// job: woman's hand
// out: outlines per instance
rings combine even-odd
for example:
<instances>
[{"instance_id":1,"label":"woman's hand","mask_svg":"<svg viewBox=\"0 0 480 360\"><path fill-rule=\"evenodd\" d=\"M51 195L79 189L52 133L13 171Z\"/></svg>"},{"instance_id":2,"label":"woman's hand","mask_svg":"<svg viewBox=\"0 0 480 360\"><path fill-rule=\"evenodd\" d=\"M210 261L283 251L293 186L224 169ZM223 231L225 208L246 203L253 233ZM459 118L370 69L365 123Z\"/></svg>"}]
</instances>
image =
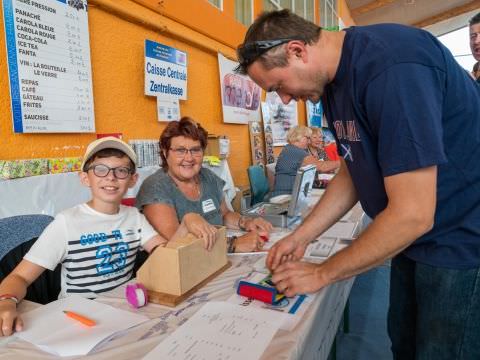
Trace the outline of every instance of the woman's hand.
<instances>
[{"instance_id":1,"label":"woman's hand","mask_svg":"<svg viewBox=\"0 0 480 360\"><path fill-rule=\"evenodd\" d=\"M249 252L253 252L262 251L265 242L262 238L269 234L264 232L251 231L237 238L235 244L235 253Z\"/></svg>"},{"instance_id":2,"label":"woman's hand","mask_svg":"<svg viewBox=\"0 0 480 360\"><path fill-rule=\"evenodd\" d=\"M17 313L16 307L16 303L11 300L2 300L0 303L0 325L1 327L0 336L10 336L14 331L17 332L23 330L23 322Z\"/></svg>"},{"instance_id":3,"label":"woman's hand","mask_svg":"<svg viewBox=\"0 0 480 360\"><path fill-rule=\"evenodd\" d=\"M209 251L211 250L215 243L217 229L212 225L207 222L203 217L196 213L188 213L183 216L183 221L189 232L196 236L198 238L202 238L204 241L205 249Z\"/></svg>"},{"instance_id":4,"label":"woman's hand","mask_svg":"<svg viewBox=\"0 0 480 360\"><path fill-rule=\"evenodd\" d=\"M271 223L267 221L260 217L256 217L258 218L248 218L244 221L243 226L247 231L259 231L268 232L272 231L273 227ZM266 234L267 236L268 238L268 234Z\"/></svg>"}]
</instances>

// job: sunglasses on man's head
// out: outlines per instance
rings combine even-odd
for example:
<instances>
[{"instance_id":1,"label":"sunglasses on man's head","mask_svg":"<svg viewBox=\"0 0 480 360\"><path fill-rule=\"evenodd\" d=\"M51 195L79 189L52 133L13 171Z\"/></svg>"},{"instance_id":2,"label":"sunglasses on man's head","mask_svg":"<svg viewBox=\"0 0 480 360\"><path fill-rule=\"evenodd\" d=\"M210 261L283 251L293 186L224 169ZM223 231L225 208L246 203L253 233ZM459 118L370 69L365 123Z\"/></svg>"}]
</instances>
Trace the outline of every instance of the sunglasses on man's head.
<instances>
[{"instance_id":1,"label":"sunglasses on man's head","mask_svg":"<svg viewBox=\"0 0 480 360\"><path fill-rule=\"evenodd\" d=\"M246 67L255 61L256 59L269 50L275 47L286 43L290 41L297 40L304 40L299 38L282 38L284 39L262 40L249 42L238 47L237 52L238 61L242 67Z\"/></svg>"}]
</instances>

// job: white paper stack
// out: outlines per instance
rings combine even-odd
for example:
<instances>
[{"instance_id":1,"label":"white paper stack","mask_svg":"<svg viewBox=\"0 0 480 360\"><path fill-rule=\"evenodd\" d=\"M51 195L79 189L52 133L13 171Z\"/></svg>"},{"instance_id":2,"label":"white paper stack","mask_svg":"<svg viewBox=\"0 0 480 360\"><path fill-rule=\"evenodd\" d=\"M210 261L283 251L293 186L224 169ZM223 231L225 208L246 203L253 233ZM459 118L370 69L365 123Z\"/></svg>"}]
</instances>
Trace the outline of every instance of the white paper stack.
<instances>
[{"instance_id":1,"label":"white paper stack","mask_svg":"<svg viewBox=\"0 0 480 360\"><path fill-rule=\"evenodd\" d=\"M117 333L148 320L145 316L114 308L104 304L77 296L68 296L21 315L24 322L24 331L16 333L18 337L29 342L50 353L61 356L71 356L86 355L99 343ZM95 326L89 327L65 315L64 311L71 311L83 315L96 322Z\"/></svg>"}]
</instances>

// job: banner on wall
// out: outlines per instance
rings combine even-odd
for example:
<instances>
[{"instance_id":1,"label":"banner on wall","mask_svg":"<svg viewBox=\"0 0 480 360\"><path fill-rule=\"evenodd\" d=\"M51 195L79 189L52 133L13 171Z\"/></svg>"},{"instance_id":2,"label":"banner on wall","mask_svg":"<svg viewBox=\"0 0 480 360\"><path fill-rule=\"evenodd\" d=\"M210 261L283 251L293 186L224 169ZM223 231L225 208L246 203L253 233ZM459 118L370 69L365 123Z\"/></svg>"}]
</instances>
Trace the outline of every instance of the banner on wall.
<instances>
[{"instance_id":1,"label":"banner on wall","mask_svg":"<svg viewBox=\"0 0 480 360\"><path fill-rule=\"evenodd\" d=\"M252 165L260 165L263 167L265 166L264 143L264 139L263 134L262 127L260 122L249 122L249 128L251 148L252 158Z\"/></svg>"},{"instance_id":2,"label":"banner on wall","mask_svg":"<svg viewBox=\"0 0 480 360\"><path fill-rule=\"evenodd\" d=\"M187 100L187 55L186 53L171 47L149 40L145 40L145 95L181 100Z\"/></svg>"},{"instance_id":3,"label":"banner on wall","mask_svg":"<svg viewBox=\"0 0 480 360\"><path fill-rule=\"evenodd\" d=\"M239 63L228 59L219 53L218 56L221 94L223 114L223 121L226 123L246 124L251 121L260 121L260 110L261 88L257 85L247 76L234 73L234 69Z\"/></svg>"},{"instance_id":4,"label":"banner on wall","mask_svg":"<svg viewBox=\"0 0 480 360\"><path fill-rule=\"evenodd\" d=\"M273 139L273 146L282 146L287 144L286 134L290 128L298 125L297 102L293 100L287 105L284 104L276 92L269 92L267 94L265 103L262 103L262 111L264 123L264 127L270 126Z\"/></svg>"},{"instance_id":5,"label":"banner on wall","mask_svg":"<svg viewBox=\"0 0 480 360\"><path fill-rule=\"evenodd\" d=\"M13 122L14 133L38 133L95 132L89 37L87 7L87 0L68 1L50 0L37 1L15 0L3 0L3 10Z\"/></svg>"},{"instance_id":6,"label":"banner on wall","mask_svg":"<svg viewBox=\"0 0 480 360\"><path fill-rule=\"evenodd\" d=\"M307 119L308 126L312 126L322 128L320 127L324 126L322 119L323 119L323 110L321 102L315 103L315 104L308 100L306 101Z\"/></svg>"}]
</instances>

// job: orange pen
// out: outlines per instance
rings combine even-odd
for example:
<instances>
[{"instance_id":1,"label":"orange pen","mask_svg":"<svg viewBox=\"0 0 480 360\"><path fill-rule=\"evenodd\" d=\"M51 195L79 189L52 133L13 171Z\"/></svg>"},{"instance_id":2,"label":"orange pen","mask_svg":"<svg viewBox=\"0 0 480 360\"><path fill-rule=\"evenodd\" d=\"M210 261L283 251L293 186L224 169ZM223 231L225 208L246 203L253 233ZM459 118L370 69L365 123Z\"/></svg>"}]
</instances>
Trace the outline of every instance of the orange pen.
<instances>
[{"instance_id":1,"label":"orange pen","mask_svg":"<svg viewBox=\"0 0 480 360\"><path fill-rule=\"evenodd\" d=\"M96 325L96 323L95 321L88 318L77 313L70 311L63 311L67 316L75 320L76 320L85 325L91 327Z\"/></svg>"}]
</instances>

